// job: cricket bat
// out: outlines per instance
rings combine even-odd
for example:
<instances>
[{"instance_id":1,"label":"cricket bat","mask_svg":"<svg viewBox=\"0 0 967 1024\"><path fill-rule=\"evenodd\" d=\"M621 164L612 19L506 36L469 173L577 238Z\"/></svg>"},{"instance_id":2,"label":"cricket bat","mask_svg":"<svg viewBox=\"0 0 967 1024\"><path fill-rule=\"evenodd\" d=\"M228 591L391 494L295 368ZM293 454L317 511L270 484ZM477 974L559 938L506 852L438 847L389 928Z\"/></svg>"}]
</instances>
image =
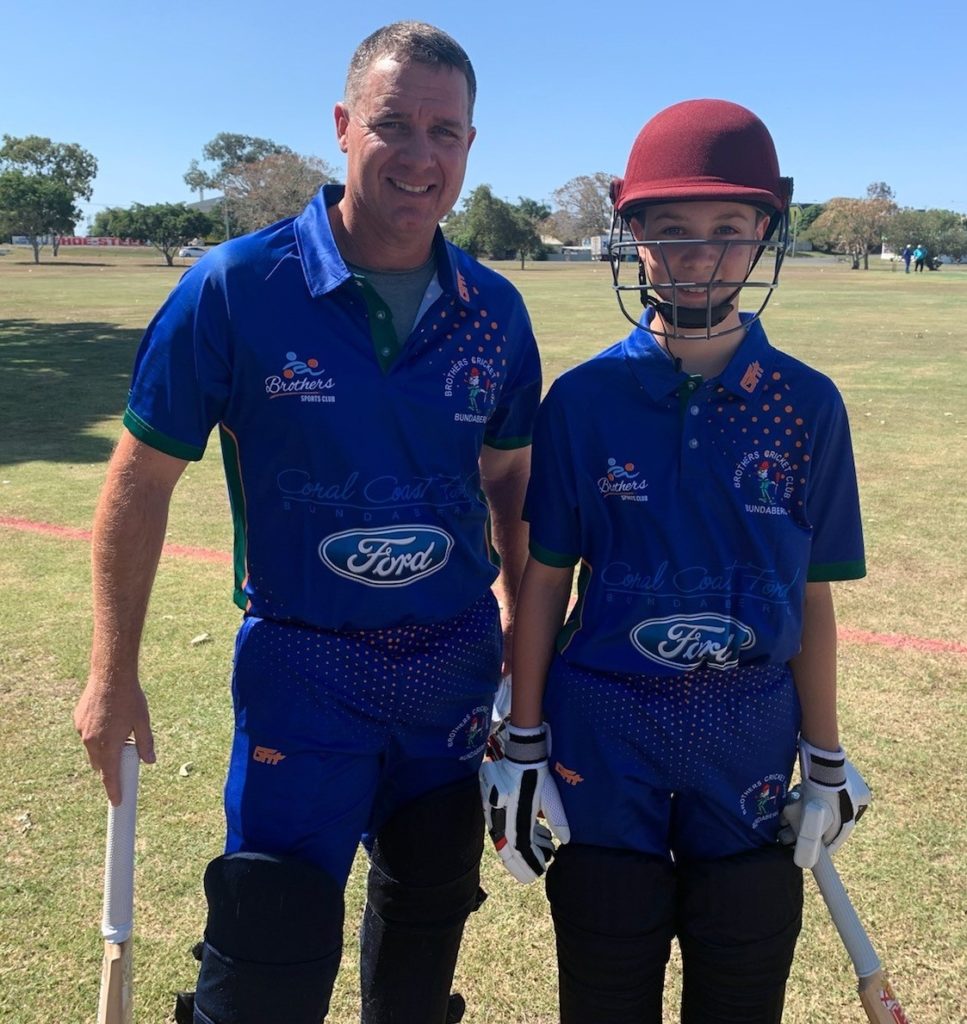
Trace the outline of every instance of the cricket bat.
<instances>
[{"instance_id":1,"label":"cricket bat","mask_svg":"<svg viewBox=\"0 0 967 1024\"><path fill-rule=\"evenodd\" d=\"M132 952L135 830L139 766L139 758L133 739L129 739L121 750L120 777L122 799L118 807L109 804L105 864L102 928L104 947L97 1024L132 1024Z\"/></svg>"},{"instance_id":2,"label":"cricket bat","mask_svg":"<svg viewBox=\"0 0 967 1024\"><path fill-rule=\"evenodd\" d=\"M840 878L825 847L821 847L818 861L812 870L821 894L852 962L857 976L860 1001L871 1024L909 1024L908 1018L894 994L889 980Z\"/></svg>"}]
</instances>

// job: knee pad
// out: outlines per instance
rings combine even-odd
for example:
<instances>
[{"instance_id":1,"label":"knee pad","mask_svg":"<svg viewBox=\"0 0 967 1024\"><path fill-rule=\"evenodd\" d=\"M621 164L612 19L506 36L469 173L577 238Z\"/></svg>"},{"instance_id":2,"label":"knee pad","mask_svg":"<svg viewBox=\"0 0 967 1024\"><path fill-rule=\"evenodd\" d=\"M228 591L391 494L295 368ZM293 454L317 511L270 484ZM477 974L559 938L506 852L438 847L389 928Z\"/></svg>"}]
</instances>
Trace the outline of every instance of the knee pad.
<instances>
[{"instance_id":1,"label":"knee pad","mask_svg":"<svg viewBox=\"0 0 967 1024\"><path fill-rule=\"evenodd\" d=\"M371 852L367 902L361 935L362 1024L442 1024L462 1018L462 999L449 995L466 917L481 904L484 895L479 886L479 862L483 846L483 821L478 784L475 777L427 794L403 807L378 833Z\"/></svg>"},{"instance_id":2,"label":"knee pad","mask_svg":"<svg viewBox=\"0 0 967 1024\"><path fill-rule=\"evenodd\" d=\"M678 931L683 960L682 1024L713 1024L740 1019L749 1024L777 1024L781 1019L786 984L802 922L803 888L801 871L793 862L791 849L777 846L754 850L726 859L679 864Z\"/></svg>"},{"instance_id":3,"label":"knee pad","mask_svg":"<svg viewBox=\"0 0 967 1024\"><path fill-rule=\"evenodd\" d=\"M558 959L561 1024L627 1024L631 1021L660 1020L664 974L674 930L675 898L675 871L664 859L634 851L574 844L562 845L547 872L546 891L554 922Z\"/></svg>"},{"instance_id":4,"label":"knee pad","mask_svg":"<svg viewBox=\"0 0 967 1024\"><path fill-rule=\"evenodd\" d=\"M343 889L319 867L293 858L239 852L214 859L207 867L204 880L208 911L200 974L194 1001L195 1024L261 1024L273 1020L296 1024L318 1024L325 1017L341 954L343 919Z\"/></svg>"},{"instance_id":5,"label":"knee pad","mask_svg":"<svg viewBox=\"0 0 967 1024\"><path fill-rule=\"evenodd\" d=\"M479 867L483 846L484 824L476 778L470 778L424 795L401 808L378 833L372 849L368 886L369 905L381 918L401 924L434 925L460 921L479 906L485 896L479 888Z\"/></svg>"}]
</instances>

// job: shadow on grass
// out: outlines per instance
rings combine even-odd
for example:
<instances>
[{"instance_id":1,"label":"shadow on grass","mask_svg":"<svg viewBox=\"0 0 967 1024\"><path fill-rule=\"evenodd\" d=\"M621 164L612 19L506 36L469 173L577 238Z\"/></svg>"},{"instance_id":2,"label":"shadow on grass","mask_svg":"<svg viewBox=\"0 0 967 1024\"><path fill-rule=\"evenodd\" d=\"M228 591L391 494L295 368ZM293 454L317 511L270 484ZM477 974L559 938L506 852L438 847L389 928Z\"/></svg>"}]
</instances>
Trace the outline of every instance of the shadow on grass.
<instances>
[{"instance_id":1,"label":"shadow on grass","mask_svg":"<svg viewBox=\"0 0 967 1024\"><path fill-rule=\"evenodd\" d=\"M79 322L55 325L33 319L0 319L0 464L13 464L36 460L77 463L105 462L110 455L115 441L90 435L86 431L104 419L116 418L120 434L120 418L125 408L132 366L141 330L120 328L111 323Z\"/></svg>"}]
</instances>

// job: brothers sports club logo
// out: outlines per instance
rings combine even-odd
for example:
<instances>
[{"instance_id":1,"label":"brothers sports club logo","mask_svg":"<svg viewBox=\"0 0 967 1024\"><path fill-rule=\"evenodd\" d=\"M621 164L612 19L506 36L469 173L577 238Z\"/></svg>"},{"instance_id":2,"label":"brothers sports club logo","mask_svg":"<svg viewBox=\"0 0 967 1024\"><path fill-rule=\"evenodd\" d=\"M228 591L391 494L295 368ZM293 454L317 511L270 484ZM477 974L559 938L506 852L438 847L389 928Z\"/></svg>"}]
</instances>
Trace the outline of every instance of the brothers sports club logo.
<instances>
[{"instance_id":1,"label":"brothers sports club logo","mask_svg":"<svg viewBox=\"0 0 967 1024\"><path fill-rule=\"evenodd\" d=\"M621 464L614 458L608 458L606 473L596 481L599 492L606 498L617 497L624 501L647 502L649 497L644 492L648 486L648 482L640 477L640 471L636 470L633 462L626 462Z\"/></svg>"},{"instance_id":2,"label":"brothers sports club logo","mask_svg":"<svg viewBox=\"0 0 967 1024\"><path fill-rule=\"evenodd\" d=\"M321 542L318 549L320 558L326 566L338 575L364 585L376 587L399 587L409 585L442 569L447 562L454 543L451 536L439 528L419 525L402 525L372 529L356 529L333 534Z\"/></svg>"},{"instance_id":3,"label":"brothers sports club logo","mask_svg":"<svg viewBox=\"0 0 967 1024\"><path fill-rule=\"evenodd\" d=\"M444 381L444 394L448 399L461 392L466 396L466 405L464 411L454 413L454 420L458 422L487 423L496 402L499 373L494 369L493 360L477 355L462 358L451 364Z\"/></svg>"},{"instance_id":4,"label":"brothers sports club logo","mask_svg":"<svg viewBox=\"0 0 967 1024\"><path fill-rule=\"evenodd\" d=\"M633 646L648 659L660 665L688 671L703 667L725 670L737 666L742 651L752 647L756 641L755 633L750 627L735 619L715 613L699 613L675 615L646 620L633 627L629 635Z\"/></svg>"},{"instance_id":5,"label":"brothers sports club logo","mask_svg":"<svg viewBox=\"0 0 967 1024\"><path fill-rule=\"evenodd\" d=\"M745 511L752 514L787 515L794 486L794 468L785 456L773 450L748 451L736 465L733 474L733 487L752 499L744 504Z\"/></svg>"},{"instance_id":6,"label":"brothers sports club logo","mask_svg":"<svg viewBox=\"0 0 967 1024\"><path fill-rule=\"evenodd\" d=\"M317 358L311 357L304 360L298 357L295 351L288 351L285 356L286 361L280 374L268 376L265 380L265 390L271 399L298 396L302 402L319 403L335 403L335 395L330 393L335 387L334 379L320 367Z\"/></svg>"}]
</instances>

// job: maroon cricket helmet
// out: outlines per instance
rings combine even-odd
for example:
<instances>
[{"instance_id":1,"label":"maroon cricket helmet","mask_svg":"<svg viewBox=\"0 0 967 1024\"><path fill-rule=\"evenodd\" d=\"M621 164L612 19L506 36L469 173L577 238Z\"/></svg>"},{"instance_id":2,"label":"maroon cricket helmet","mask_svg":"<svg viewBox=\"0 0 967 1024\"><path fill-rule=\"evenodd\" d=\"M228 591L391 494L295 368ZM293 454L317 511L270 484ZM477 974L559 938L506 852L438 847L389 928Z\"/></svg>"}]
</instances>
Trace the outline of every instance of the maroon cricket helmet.
<instances>
[{"instance_id":1,"label":"maroon cricket helmet","mask_svg":"<svg viewBox=\"0 0 967 1024\"><path fill-rule=\"evenodd\" d=\"M785 212L791 198L791 181L780 176L775 146L767 127L755 114L741 105L719 99L698 99L678 103L660 112L641 129L631 149L624 177L613 182L611 195L617 212L624 217L637 207L654 203L695 200L725 200L749 203L776 213Z\"/></svg>"}]
</instances>

